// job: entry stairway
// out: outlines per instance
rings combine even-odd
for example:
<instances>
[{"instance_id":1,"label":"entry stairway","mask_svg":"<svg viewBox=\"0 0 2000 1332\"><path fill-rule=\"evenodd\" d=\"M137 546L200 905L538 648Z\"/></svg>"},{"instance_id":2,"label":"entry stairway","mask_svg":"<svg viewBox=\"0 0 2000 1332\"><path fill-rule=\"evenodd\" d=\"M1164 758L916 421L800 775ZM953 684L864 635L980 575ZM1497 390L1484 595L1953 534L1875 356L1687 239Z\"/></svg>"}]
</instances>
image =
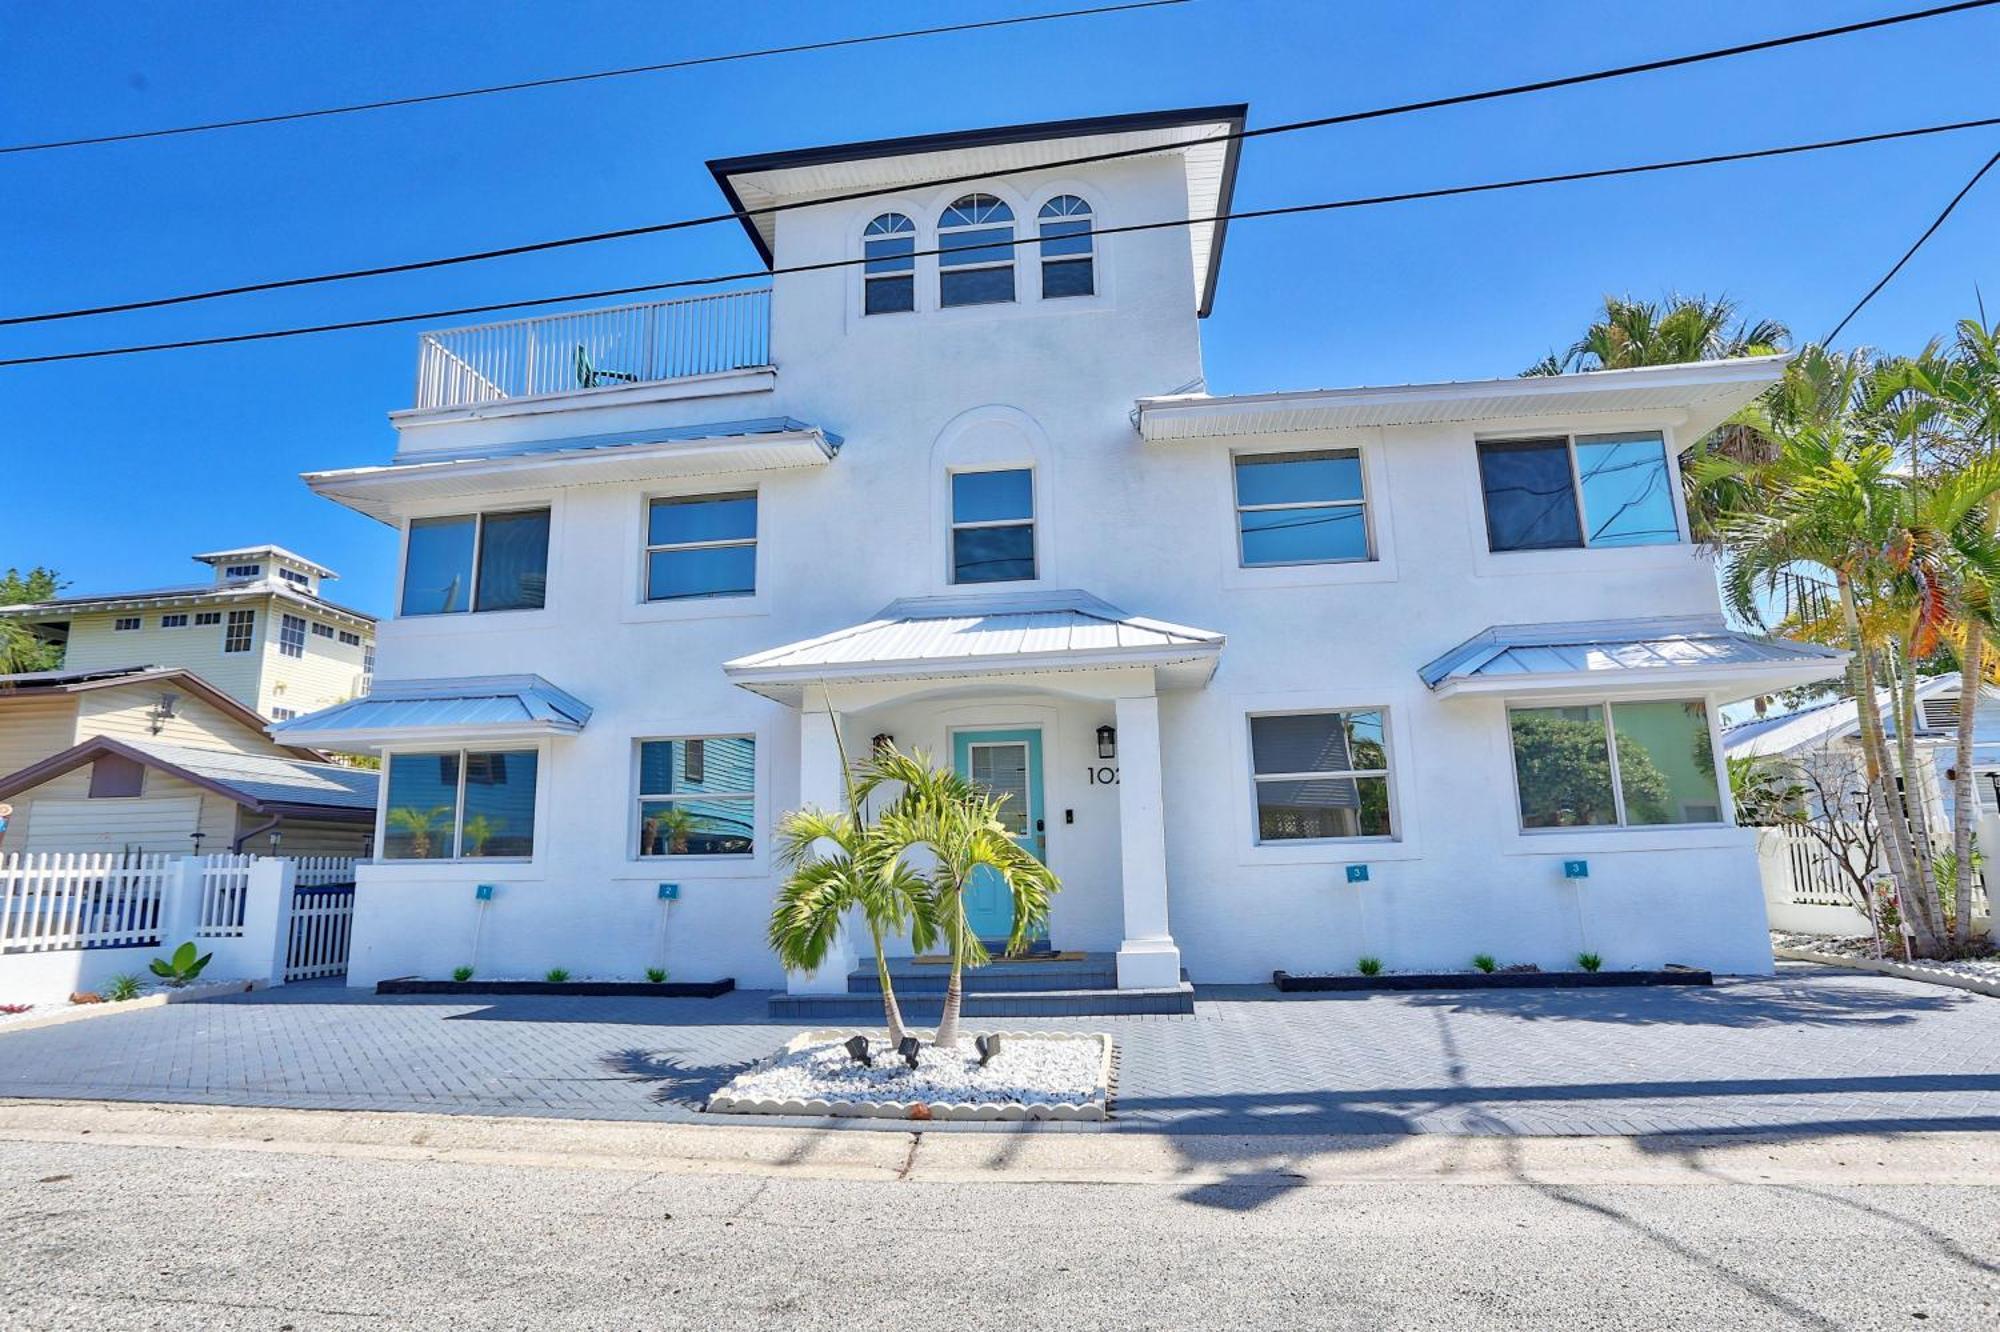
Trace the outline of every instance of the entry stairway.
<instances>
[{"instance_id":1,"label":"entry stairway","mask_svg":"<svg viewBox=\"0 0 2000 1332\"><path fill-rule=\"evenodd\" d=\"M964 973L963 1015L969 1018L1193 1013L1193 991L1184 974L1178 986L1161 989L1118 989L1113 953L1064 953L1016 959L1000 959ZM800 1022L879 1023L883 1014L879 980L871 959L848 975L846 994L774 994L769 1001L770 1017ZM915 1025L937 1022L950 975L949 963L941 959L890 958L891 979L905 1020Z\"/></svg>"}]
</instances>

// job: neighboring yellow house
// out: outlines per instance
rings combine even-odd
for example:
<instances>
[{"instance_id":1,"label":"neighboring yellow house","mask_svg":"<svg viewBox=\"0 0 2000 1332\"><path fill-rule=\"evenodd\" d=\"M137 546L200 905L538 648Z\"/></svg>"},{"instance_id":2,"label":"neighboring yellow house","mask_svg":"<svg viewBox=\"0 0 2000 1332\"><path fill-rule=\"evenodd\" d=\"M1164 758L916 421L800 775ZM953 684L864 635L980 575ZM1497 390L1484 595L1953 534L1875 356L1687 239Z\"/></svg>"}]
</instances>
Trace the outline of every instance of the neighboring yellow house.
<instances>
[{"instance_id":1,"label":"neighboring yellow house","mask_svg":"<svg viewBox=\"0 0 2000 1332\"><path fill-rule=\"evenodd\" d=\"M64 672L141 667L183 667L267 718L282 721L367 693L373 668L375 618L323 599L321 584L337 574L277 545L211 552L192 557L215 570L211 582L144 591L60 598L46 602L0 606L0 617L17 621L41 639L64 647Z\"/></svg>"},{"instance_id":2,"label":"neighboring yellow house","mask_svg":"<svg viewBox=\"0 0 2000 1332\"><path fill-rule=\"evenodd\" d=\"M144 851L177 853L243 851L300 855L365 855L372 839L378 773L331 763L317 750L279 744L264 733L264 719L187 669L121 669L0 675L0 801L12 805L0 852Z\"/></svg>"}]
</instances>

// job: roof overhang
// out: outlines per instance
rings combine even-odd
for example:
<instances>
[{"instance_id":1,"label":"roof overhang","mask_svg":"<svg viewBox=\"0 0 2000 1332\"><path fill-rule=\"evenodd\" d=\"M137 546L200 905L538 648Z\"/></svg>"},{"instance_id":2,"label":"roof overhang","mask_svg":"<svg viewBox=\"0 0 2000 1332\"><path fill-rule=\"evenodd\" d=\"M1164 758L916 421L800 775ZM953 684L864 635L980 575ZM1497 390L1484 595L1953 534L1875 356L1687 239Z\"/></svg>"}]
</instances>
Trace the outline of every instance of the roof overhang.
<instances>
[{"instance_id":1,"label":"roof overhang","mask_svg":"<svg viewBox=\"0 0 2000 1332\"><path fill-rule=\"evenodd\" d=\"M824 466L838 454L841 438L820 428L786 418L767 422L740 422L556 442L529 448L303 474L307 485L318 494L392 525L403 510L432 500L491 495L557 486L658 480Z\"/></svg>"},{"instance_id":2,"label":"roof overhang","mask_svg":"<svg viewBox=\"0 0 2000 1332\"><path fill-rule=\"evenodd\" d=\"M0 706L13 699L88 692L101 689L151 685L171 685L193 695L254 733L264 734L267 719L187 668L150 666L107 669L75 673L58 671L0 678ZM322 761L327 756L315 749L301 745L286 745L293 756L305 761Z\"/></svg>"},{"instance_id":3,"label":"roof overhang","mask_svg":"<svg viewBox=\"0 0 2000 1332\"><path fill-rule=\"evenodd\" d=\"M47 625L65 623L77 615L260 600L273 597L292 603L323 617L364 628L375 626L375 617L270 579L251 582L145 592L103 594L44 602L0 606L0 617Z\"/></svg>"},{"instance_id":4,"label":"roof overhang","mask_svg":"<svg viewBox=\"0 0 2000 1332\"><path fill-rule=\"evenodd\" d=\"M198 554L191 557L194 561L212 565L239 562L246 559L269 559L294 565L322 579L338 579L336 572L283 547L266 544Z\"/></svg>"},{"instance_id":5,"label":"roof overhang","mask_svg":"<svg viewBox=\"0 0 2000 1332\"><path fill-rule=\"evenodd\" d=\"M1597 622L1584 624L1495 626L1420 668L1420 676L1436 697L1499 696L1512 701L1551 701L1580 698L1636 699L1661 696L1662 691L1695 694L1722 704L1828 679L1845 671L1849 653L1821 646L1760 637L1730 630L1718 616Z\"/></svg>"},{"instance_id":6,"label":"roof overhang","mask_svg":"<svg viewBox=\"0 0 2000 1332\"><path fill-rule=\"evenodd\" d=\"M1177 395L1139 399L1137 425L1144 439L1163 442L1379 427L1463 423L1504 428L1508 423L1563 418L1586 425L1591 415L1650 416L1675 426L1685 446L1711 431L1778 381L1789 357L1781 354L1688 364L1560 375L1223 396Z\"/></svg>"},{"instance_id":7,"label":"roof overhang","mask_svg":"<svg viewBox=\"0 0 2000 1332\"><path fill-rule=\"evenodd\" d=\"M271 736L287 743L306 742L321 748L345 751L374 751L388 745L435 743L524 743L581 732L592 713L588 705L536 675L381 681L369 695L268 727Z\"/></svg>"},{"instance_id":8,"label":"roof overhang","mask_svg":"<svg viewBox=\"0 0 2000 1332\"><path fill-rule=\"evenodd\" d=\"M818 147L711 160L707 165L732 209L740 213L868 190L891 190L939 181L1036 171L1076 158L1107 154L1144 156L1179 153L1185 166L1189 218L1215 219L1189 227L1198 314L1205 317L1212 308L1238 162L1248 104L1223 105L1006 126ZM762 212L739 219L767 268L774 264L778 213Z\"/></svg>"}]
</instances>

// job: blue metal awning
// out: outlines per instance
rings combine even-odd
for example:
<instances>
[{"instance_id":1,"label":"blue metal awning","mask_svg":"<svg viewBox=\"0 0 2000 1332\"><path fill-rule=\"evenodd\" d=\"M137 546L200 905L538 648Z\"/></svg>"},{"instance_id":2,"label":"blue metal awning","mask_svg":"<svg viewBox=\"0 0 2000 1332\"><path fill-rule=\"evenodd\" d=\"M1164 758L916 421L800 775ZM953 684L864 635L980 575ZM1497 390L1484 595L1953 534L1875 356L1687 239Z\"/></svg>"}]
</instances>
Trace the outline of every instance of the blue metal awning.
<instances>
[{"instance_id":1,"label":"blue metal awning","mask_svg":"<svg viewBox=\"0 0 2000 1332\"><path fill-rule=\"evenodd\" d=\"M270 734L285 743L332 749L374 749L387 744L436 740L451 743L525 740L580 732L592 714L588 705L536 675L380 681L369 695L268 727Z\"/></svg>"}]
</instances>

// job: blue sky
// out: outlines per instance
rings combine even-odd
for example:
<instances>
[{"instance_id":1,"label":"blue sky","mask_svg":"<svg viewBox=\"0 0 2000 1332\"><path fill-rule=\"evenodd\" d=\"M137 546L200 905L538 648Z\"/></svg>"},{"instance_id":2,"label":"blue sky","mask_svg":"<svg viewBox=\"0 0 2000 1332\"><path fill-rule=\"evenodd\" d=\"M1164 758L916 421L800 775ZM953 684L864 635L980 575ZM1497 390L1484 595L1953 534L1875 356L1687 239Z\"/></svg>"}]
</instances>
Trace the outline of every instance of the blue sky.
<instances>
[{"instance_id":1,"label":"blue sky","mask_svg":"<svg viewBox=\"0 0 2000 1332\"><path fill-rule=\"evenodd\" d=\"M714 211L719 201L701 162L713 156L1002 123L1245 100L1255 125L1624 63L1921 7L1880 3L1491 4L1410 0L1394 5L1200 0L1185 6L159 141L0 157L0 312L34 311L397 260ZM1576 334L1603 293L1722 292L1815 338L1840 317L1996 146L2000 131L1974 131L1896 145L1475 198L1242 224L1232 229L1204 351L1212 389L1223 392L1510 374ZM417 327L409 326L233 347L0 371L0 565L52 563L85 592L198 577L190 552L276 540L343 571L332 594L367 610L386 610L393 549L387 529L310 495L299 471L384 461L394 442L385 414L411 400ZM18 142L233 117L1062 6L774 3L689 7L600 2L287 5L71 0L0 9L0 141ZM1237 204L1256 207L1742 149L1989 115L2000 8L1588 88L1248 143ZM0 357L414 311L750 267L753 253L733 224L430 273L0 333ZM1845 339L1910 351L1973 310L1977 285L2000 305L2000 177L1989 178Z\"/></svg>"}]
</instances>

